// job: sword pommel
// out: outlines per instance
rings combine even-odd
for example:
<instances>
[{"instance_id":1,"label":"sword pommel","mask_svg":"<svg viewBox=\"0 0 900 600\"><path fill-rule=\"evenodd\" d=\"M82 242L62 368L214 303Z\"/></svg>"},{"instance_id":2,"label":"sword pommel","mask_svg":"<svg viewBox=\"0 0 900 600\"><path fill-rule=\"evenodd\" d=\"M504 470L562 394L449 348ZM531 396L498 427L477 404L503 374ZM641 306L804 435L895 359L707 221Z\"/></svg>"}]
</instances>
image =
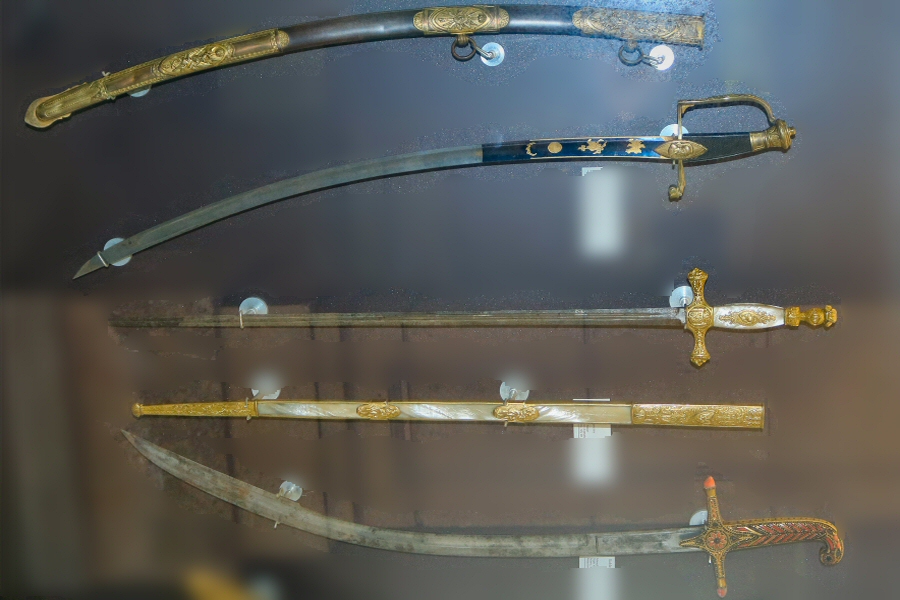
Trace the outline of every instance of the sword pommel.
<instances>
[{"instance_id":1,"label":"sword pommel","mask_svg":"<svg viewBox=\"0 0 900 600\"><path fill-rule=\"evenodd\" d=\"M824 325L828 329L838 321L838 314L836 309L827 304L824 308L812 308L806 311L801 311L799 306L793 306L785 309L785 325L792 327L798 327L802 321L813 327Z\"/></svg>"},{"instance_id":2,"label":"sword pommel","mask_svg":"<svg viewBox=\"0 0 900 600\"><path fill-rule=\"evenodd\" d=\"M811 518L784 518L749 520L730 522L723 522L716 493L716 483L713 477L708 477L704 483L704 489L706 493L708 518L703 533L681 542L680 546L698 548L708 553L715 567L718 595L723 598L727 593L727 584L724 566L724 560L727 553L734 550L805 541L822 541L824 545L819 554L822 564L829 565L837 564L843 557L843 544L833 523L824 520Z\"/></svg>"},{"instance_id":3,"label":"sword pommel","mask_svg":"<svg viewBox=\"0 0 900 600\"><path fill-rule=\"evenodd\" d=\"M139 403L136 403L132 405L132 413L135 418L139 418L144 415L143 414L143 405Z\"/></svg>"}]
</instances>

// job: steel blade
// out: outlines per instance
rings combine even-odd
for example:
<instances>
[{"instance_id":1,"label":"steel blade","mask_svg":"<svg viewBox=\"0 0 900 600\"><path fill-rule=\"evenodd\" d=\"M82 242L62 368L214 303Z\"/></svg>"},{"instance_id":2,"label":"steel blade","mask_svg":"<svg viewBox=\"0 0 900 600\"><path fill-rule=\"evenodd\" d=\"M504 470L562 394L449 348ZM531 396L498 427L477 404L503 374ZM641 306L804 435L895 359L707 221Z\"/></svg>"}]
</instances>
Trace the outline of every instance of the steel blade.
<instances>
[{"instance_id":1,"label":"steel blade","mask_svg":"<svg viewBox=\"0 0 900 600\"><path fill-rule=\"evenodd\" d=\"M190 328L265 327L535 327L610 327L614 326L671 328L684 326L684 308L634 308L549 311L501 311L410 313L310 313L250 315L193 315L178 317L117 317L109 320L112 327Z\"/></svg>"},{"instance_id":2,"label":"steel blade","mask_svg":"<svg viewBox=\"0 0 900 600\"><path fill-rule=\"evenodd\" d=\"M139 452L156 465L177 478L213 496L268 519L329 539L380 549L421 554L475 557L568 557L610 555L636 555L699 551L694 547L680 547L680 542L695 536L702 531L703 527L689 527L649 531L552 535L466 535L440 534L383 529L340 520L318 514L295 503L209 468L123 431L126 438Z\"/></svg>"}]
</instances>

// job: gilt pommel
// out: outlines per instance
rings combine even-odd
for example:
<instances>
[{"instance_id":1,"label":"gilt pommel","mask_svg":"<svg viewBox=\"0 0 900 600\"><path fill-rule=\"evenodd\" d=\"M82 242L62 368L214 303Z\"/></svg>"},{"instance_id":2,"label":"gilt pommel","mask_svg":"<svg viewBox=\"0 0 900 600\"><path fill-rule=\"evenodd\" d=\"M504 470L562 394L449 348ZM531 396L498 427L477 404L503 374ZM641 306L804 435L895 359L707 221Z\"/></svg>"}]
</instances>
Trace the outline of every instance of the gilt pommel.
<instances>
[{"instance_id":1,"label":"gilt pommel","mask_svg":"<svg viewBox=\"0 0 900 600\"><path fill-rule=\"evenodd\" d=\"M793 306L785 309L785 325L792 327L798 327L803 321L813 327L824 326L828 328L834 325L838 320L838 313L836 309L827 304L824 308L812 308L806 311L801 311L799 306Z\"/></svg>"},{"instance_id":2,"label":"gilt pommel","mask_svg":"<svg viewBox=\"0 0 900 600\"><path fill-rule=\"evenodd\" d=\"M135 418L140 418L143 414L143 405L139 403L136 403L132 405L132 413Z\"/></svg>"},{"instance_id":3,"label":"gilt pommel","mask_svg":"<svg viewBox=\"0 0 900 600\"><path fill-rule=\"evenodd\" d=\"M779 149L786 153L791 147L793 139L796 135L796 128L789 126L783 119L777 119L772 126L763 131L750 133L750 141L753 151L761 151L771 149Z\"/></svg>"}]
</instances>

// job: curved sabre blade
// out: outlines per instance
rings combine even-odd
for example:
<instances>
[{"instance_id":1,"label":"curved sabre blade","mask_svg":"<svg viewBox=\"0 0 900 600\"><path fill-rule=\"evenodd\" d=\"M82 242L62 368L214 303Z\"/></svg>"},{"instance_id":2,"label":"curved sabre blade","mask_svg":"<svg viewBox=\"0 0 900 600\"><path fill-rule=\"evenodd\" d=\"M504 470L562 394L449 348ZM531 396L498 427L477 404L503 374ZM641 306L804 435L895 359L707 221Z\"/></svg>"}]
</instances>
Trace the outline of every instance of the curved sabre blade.
<instances>
[{"instance_id":1,"label":"curved sabre blade","mask_svg":"<svg viewBox=\"0 0 900 600\"><path fill-rule=\"evenodd\" d=\"M329 539L380 549L422 554L475 557L564 557L649 554L699 551L695 548L680 546L681 542L697 535L703 528L693 527L652 531L592 534L546 535L456 535L392 530L358 524L324 516L290 501L219 472L164 449L143 439L123 431L126 438L139 452L156 465L177 478L211 495L268 519Z\"/></svg>"}]
</instances>

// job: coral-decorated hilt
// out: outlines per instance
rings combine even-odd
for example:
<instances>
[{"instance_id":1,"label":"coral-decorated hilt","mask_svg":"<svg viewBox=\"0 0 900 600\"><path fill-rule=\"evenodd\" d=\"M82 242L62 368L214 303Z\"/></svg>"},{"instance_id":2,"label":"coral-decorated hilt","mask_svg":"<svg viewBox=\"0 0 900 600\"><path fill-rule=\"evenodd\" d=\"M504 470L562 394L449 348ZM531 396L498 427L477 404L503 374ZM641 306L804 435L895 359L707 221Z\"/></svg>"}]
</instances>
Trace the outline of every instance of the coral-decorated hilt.
<instances>
[{"instance_id":1,"label":"coral-decorated hilt","mask_svg":"<svg viewBox=\"0 0 900 600\"><path fill-rule=\"evenodd\" d=\"M705 301L705 285L709 274L695 267L689 274L688 278L694 295L693 300L684 310L684 327L694 335L694 346L691 356L691 361L695 366L700 367L710 360L711 356L706 346L706 332L712 328L748 331L753 330L762 330L786 326L797 327L803 322L813 327L824 326L828 329L838 321L837 309L827 305L823 308L812 308L802 312L798 306L785 308L757 303L743 303L712 307Z\"/></svg>"},{"instance_id":2,"label":"coral-decorated hilt","mask_svg":"<svg viewBox=\"0 0 900 600\"><path fill-rule=\"evenodd\" d=\"M707 497L708 519L702 533L681 542L680 546L698 548L708 553L714 565L716 572L718 596L723 597L727 594L727 585L724 564L725 557L728 551L806 541L822 541L824 545L819 553L820 561L826 565L838 564L843 556L843 544L833 523L824 520L812 518L787 518L765 519L724 522L721 516L716 491L716 484L713 477L708 477L704 484Z\"/></svg>"}]
</instances>

